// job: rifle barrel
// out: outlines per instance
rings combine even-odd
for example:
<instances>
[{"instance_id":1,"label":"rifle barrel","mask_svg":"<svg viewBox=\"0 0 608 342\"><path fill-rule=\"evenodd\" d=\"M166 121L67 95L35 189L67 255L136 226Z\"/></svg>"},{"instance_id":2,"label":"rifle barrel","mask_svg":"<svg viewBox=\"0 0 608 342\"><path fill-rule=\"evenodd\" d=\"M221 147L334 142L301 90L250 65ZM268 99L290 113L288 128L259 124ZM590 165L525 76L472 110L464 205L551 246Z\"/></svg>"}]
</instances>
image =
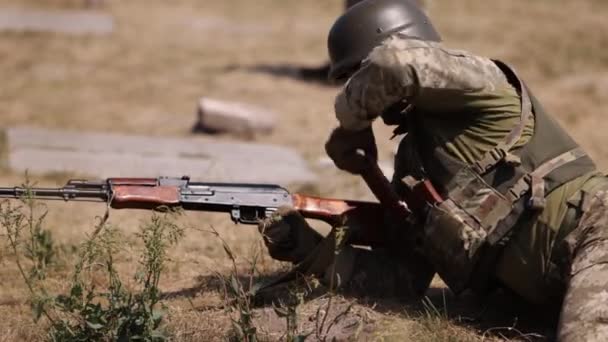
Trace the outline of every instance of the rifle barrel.
<instances>
[{"instance_id":1,"label":"rifle barrel","mask_svg":"<svg viewBox=\"0 0 608 342\"><path fill-rule=\"evenodd\" d=\"M19 198L30 195L33 199L56 200L62 200L67 201L71 200L82 201L103 202L108 200L108 194L107 190L100 188L99 189L89 188L79 189L67 187L59 188L34 188L14 187L10 188L6 187L0 187L0 198Z\"/></svg>"}]
</instances>

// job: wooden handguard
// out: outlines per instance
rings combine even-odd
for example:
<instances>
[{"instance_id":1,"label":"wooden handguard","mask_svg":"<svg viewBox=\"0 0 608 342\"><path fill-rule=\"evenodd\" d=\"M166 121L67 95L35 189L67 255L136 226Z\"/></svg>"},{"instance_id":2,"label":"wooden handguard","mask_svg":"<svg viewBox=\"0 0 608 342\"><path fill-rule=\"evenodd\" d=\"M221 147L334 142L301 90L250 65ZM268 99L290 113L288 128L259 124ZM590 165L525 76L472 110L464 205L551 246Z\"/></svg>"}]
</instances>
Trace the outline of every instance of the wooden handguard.
<instances>
[{"instance_id":1,"label":"wooden handguard","mask_svg":"<svg viewBox=\"0 0 608 342\"><path fill-rule=\"evenodd\" d=\"M165 186L131 185L116 185L112 187L112 193L113 195L111 205L112 208L121 209L131 208L144 209L154 209L163 206L176 206L180 204L180 195L179 188L174 186Z\"/></svg>"},{"instance_id":2,"label":"wooden handguard","mask_svg":"<svg viewBox=\"0 0 608 342\"><path fill-rule=\"evenodd\" d=\"M158 179L154 178L110 178L109 180L108 178L108 182L111 186L126 185L131 185L152 186L156 186L158 183Z\"/></svg>"}]
</instances>

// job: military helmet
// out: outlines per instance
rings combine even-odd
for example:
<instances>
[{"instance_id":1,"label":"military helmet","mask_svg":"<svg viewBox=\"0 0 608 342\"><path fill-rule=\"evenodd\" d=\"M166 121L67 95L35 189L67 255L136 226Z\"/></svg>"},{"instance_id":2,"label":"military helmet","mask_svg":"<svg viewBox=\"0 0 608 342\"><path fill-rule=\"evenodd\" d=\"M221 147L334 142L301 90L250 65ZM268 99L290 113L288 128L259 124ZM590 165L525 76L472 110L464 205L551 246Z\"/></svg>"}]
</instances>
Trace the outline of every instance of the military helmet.
<instances>
[{"instance_id":1,"label":"military helmet","mask_svg":"<svg viewBox=\"0 0 608 342\"><path fill-rule=\"evenodd\" d=\"M345 3L345 8L347 9L358 3L362 1L363 0L346 0Z\"/></svg>"},{"instance_id":2,"label":"military helmet","mask_svg":"<svg viewBox=\"0 0 608 342\"><path fill-rule=\"evenodd\" d=\"M414 38L431 41L441 41L441 38L422 9L417 5L415 0L366 0L360 1L349 8L337 19L330 30L328 37L328 47L331 64L329 76L332 80L342 78L358 68L361 62L371 51L377 45L388 36L396 32L400 32L407 36Z\"/></svg>"}]
</instances>

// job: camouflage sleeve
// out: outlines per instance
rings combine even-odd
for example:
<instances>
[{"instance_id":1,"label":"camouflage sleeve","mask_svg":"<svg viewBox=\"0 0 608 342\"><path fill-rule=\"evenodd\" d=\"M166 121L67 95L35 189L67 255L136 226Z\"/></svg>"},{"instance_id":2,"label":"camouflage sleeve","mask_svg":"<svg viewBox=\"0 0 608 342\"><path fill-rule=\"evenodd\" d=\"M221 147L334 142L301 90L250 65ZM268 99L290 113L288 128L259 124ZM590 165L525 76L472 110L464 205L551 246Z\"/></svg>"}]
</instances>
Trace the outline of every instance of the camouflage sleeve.
<instances>
[{"instance_id":1,"label":"camouflage sleeve","mask_svg":"<svg viewBox=\"0 0 608 342\"><path fill-rule=\"evenodd\" d=\"M337 118L343 128L356 131L370 126L372 121L380 115L385 109L399 101L407 101L417 105L418 103L431 104L440 102L444 96L452 96L467 95L484 90L493 91L500 87L509 86L505 76L490 59L473 55L463 51L447 49L438 43L403 38L398 34L390 37L372 51L359 70L351 77L335 100L335 110ZM451 108L447 111L459 112L461 108Z\"/></svg>"}]
</instances>

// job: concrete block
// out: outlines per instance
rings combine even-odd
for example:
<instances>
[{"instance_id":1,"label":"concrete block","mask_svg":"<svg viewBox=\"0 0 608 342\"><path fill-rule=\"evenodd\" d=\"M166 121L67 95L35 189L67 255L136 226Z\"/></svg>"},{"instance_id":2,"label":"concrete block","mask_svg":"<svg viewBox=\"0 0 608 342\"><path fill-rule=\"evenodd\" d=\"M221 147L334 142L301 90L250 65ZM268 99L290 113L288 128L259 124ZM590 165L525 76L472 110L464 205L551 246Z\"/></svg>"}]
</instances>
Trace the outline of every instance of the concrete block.
<instances>
[{"instance_id":1,"label":"concrete block","mask_svg":"<svg viewBox=\"0 0 608 342\"><path fill-rule=\"evenodd\" d=\"M45 32L66 34L81 35L87 34L102 35L111 33L114 28L114 20L112 16L106 14L94 12L78 10L38 10L7 8L4 8L0 10L0 31L8 31Z\"/></svg>"},{"instance_id":2,"label":"concrete block","mask_svg":"<svg viewBox=\"0 0 608 342\"><path fill-rule=\"evenodd\" d=\"M381 170L383 173L389 180L392 179L394 172L393 162L387 161L378 161L378 165ZM333 162L330 158L326 156L321 156L317 161L317 166L321 168L336 168Z\"/></svg>"},{"instance_id":3,"label":"concrete block","mask_svg":"<svg viewBox=\"0 0 608 342\"><path fill-rule=\"evenodd\" d=\"M314 184L318 178L310 169L305 160L293 149L275 145L231 142L218 142L211 139L134 136L105 133L86 133L28 128L7 128L4 133L7 147L5 164L11 169L17 171L29 170L34 173L69 171L96 177L148 177L189 175L193 180L223 182L250 182L286 184Z\"/></svg>"}]
</instances>

